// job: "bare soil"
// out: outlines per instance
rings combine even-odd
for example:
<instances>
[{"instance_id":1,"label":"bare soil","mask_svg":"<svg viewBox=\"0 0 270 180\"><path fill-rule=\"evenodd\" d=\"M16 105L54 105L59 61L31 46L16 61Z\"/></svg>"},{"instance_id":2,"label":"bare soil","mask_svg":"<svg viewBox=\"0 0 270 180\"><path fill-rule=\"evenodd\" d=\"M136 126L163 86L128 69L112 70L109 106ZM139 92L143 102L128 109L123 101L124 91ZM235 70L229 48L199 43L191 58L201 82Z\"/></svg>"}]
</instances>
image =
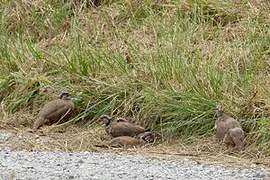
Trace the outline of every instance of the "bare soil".
<instances>
[{"instance_id":1,"label":"bare soil","mask_svg":"<svg viewBox=\"0 0 270 180\"><path fill-rule=\"evenodd\" d=\"M156 142L142 147L132 148L113 148L108 146L108 142L110 138L105 132L103 128L99 126L85 128L74 125L67 124L47 126L42 127L39 131L33 133L30 127L35 119L34 116L26 112L22 113L20 112L10 116L5 116L1 118L0 123L0 149L6 148L17 151L21 150L34 151L50 151L73 152L83 152L87 151L102 152L108 152L134 154L142 154L146 156L168 159L182 159L185 157L193 160L199 163L201 162L209 164L221 164L229 166L256 166L258 165L268 169L270 168L270 158L265 156L259 152L247 147L243 152L235 152L216 141L215 137L210 137L197 140L191 144L187 144L178 139L168 140L163 137L158 138Z\"/></svg>"}]
</instances>

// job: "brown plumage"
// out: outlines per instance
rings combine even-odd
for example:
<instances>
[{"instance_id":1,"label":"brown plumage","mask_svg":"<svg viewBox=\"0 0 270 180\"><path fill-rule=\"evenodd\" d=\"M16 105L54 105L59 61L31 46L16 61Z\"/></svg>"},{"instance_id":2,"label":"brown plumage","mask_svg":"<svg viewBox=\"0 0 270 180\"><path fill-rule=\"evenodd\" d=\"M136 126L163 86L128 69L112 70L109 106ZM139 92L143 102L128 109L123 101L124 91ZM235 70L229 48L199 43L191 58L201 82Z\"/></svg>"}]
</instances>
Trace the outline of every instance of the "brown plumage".
<instances>
[{"instance_id":1,"label":"brown plumage","mask_svg":"<svg viewBox=\"0 0 270 180\"><path fill-rule=\"evenodd\" d=\"M111 140L109 144L110 146L115 147L121 147L136 146L140 145L142 142L141 140L133 137L127 136L118 136L120 137L116 137Z\"/></svg>"},{"instance_id":2,"label":"brown plumage","mask_svg":"<svg viewBox=\"0 0 270 180\"><path fill-rule=\"evenodd\" d=\"M216 117L217 115L217 119L215 122L216 136L218 140L224 142L225 144L235 146L235 148L240 149L240 147L243 147L244 132L241 127L240 123L235 119L225 114L222 107L219 105L214 109Z\"/></svg>"},{"instance_id":3,"label":"brown plumage","mask_svg":"<svg viewBox=\"0 0 270 180\"><path fill-rule=\"evenodd\" d=\"M242 128L237 127L235 128L229 129L228 133L225 136L223 142L228 146L232 146L236 149L234 150L238 150L238 151L243 149L244 143L243 145L244 137L244 130L243 132Z\"/></svg>"},{"instance_id":4,"label":"brown plumage","mask_svg":"<svg viewBox=\"0 0 270 180\"><path fill-rule=\"evenodd\" d=\"M125 136L116 137L111 140L109 144L110 146L115 147L133 147L141 145L145 145L145 144L154 142L154 137L153 133L149 132L144 132L146 133L142 133L135 137Z\"/></svg>"},{"instance_id":5,"label":"brown plumage","mask_svg":"<svg viewBox=\"0 0 270 180\"><path fill-rule=\"evenodd\" d=\"M38 115L38 119L34 122L33 127L34 132L36 130L43 125L48 124L52 124L62 120L67 120L70 116L72 112L74 109L74 104L69 97L69 94L66 92L64 92L60 94L59 99L54 100L49 102L46 104L44 106L41 110Z\"/></svg>"},{"instance_id":6,"label":"brown plumage","mask_svg":"<svg viewBox=\"0 0 270 180\"><path fill-rule=\"evenodd\" d=\"M112 118L106 115L104 115L99 118L103 121L103 122L105 126L105 131L110 135L113 137L125 136L129 136L133 137L138 135L138 134L146 132L145 128L127 121L128 120L122 119L123 118L117 120L116 122L112 122Z\"/></svg>"},{"instance_id":7,"label":"brown plumage","mask_svg":"<svg viewBox=\"0 0 270 180\"><path fill-rule=\"evenodd\" d=\"M219 105L214 109L217 119L215 122L216 135L218 139L222 141L224 139L225 135L228 131L230 129L237 127L241 127L239 122L233 118L225 114L222 107Z\"/></svg>"}]
</instances>

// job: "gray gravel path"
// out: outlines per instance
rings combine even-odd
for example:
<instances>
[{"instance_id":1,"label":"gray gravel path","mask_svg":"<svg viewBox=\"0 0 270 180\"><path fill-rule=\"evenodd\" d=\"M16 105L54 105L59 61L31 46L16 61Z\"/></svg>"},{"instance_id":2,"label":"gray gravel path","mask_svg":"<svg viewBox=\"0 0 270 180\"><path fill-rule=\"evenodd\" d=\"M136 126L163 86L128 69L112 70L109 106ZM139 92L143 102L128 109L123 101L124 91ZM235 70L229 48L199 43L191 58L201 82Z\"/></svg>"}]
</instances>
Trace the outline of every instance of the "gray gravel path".
<instances>
[{"instance_id":1,"label":"gray gravel path","mask_svg":"<svg viewBox=\"0 0 270 180\"><path fill-rule=\"evenodd\" d=\"M179 180L184 179L189 179L194 180L201 179L205 180L211 179L216 180L220 179L233 180L239 179L243 180L248 179L267 179L265 172L261 169L257 169L253 168L249 169L231 168L223 166L199 164L183 158L181 161L162 160L140 156L133 156L124 154L100 153L89 152L81 153L48 152L34 152L1 150L0 153L0 180L13 179L36 179L34 180L43 179L59 179L63 180L68 179L99 179L103 180L114 179L116 180L121 179L151 179L155 180L160 179L175 179Z\"/></svg>"}]
</instances>

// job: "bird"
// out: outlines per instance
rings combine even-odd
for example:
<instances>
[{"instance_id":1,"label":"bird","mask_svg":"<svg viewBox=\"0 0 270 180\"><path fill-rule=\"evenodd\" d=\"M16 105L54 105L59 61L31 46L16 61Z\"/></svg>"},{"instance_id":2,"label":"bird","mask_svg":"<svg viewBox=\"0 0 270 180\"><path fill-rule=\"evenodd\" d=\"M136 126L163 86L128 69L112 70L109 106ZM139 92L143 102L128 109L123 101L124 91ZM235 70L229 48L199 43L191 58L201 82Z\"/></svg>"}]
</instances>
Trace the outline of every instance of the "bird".
<instances>
[{"instance_id":1,"label":"bird","mask_svg":"<svg viewBox=\"0 0 270 180\"><path fill-rule=\"evenodd\" d=\"M148 131L150 131L138 125L132 123L122 118L121 118L114 122L112 122L112 117L111 117L107 115L102 115L100 118L100 119L103 123L104 124L106 133L113 137L126 136L134 137L139 134Z\"/></svg>"},{"instance_id":2,"label":"bird","mask_svg":"<svg viewBox=\"0 0 270 180\"><path fill-rule=\"evenodd\" d=\"M217 105L214 110L215 114L217 119L216 119L215 123L216 135L219 140L223 140L225 136L229 129L237 127L241 127L240 123L235 119L224 113L224 111L221 105Z\"/></svg>"},{"instance_id":3,"label":"bird","mask_svg":"<svg viewBox=\"0 0 270 180\"><path fill-rule=\"evenodd\" d=\"M216 117L215 125L214 129L216 130L216 136L218 140L223 142L227 145L232 145L236 147L236 149L239 149L243 146L244 132L240 124L237 120L230 116L224 113L223 107L221 105L217 105L214 110Z\"/></svg>"},{"instance_id":4,"label":"bird","mask_svg":"<svg viewBox=\"0 0 270 180\"><path fill-rule=\"evenodd\" d=\"M109 143L110 146L115 147L133 147L141 145L144 145L149 143L153 143L155 138L153 133L149 132L145 132L140 134L135 137L125 136L121 136L113 138Z\"/></svg>"},{"instance_id":5,"label":"bird","mask_svg":"<svg viewBox=\"0 0 270 180\"><path fill-rule=\"evenodd\" d=\"M141 140L134 137L126 136L121 136L113 138L109 143L109 146L116 147L123 147L134 146L132 147L140 145L142 142Z\"/></svg>"},{"instance_id":6,"label":"bird","mask_svg":"<svg viewBox=\"0 0 270 180\"><path fill-rule=\"evenodd\" d=\"M32 129L35 131L42 126L46 124L52 124L58 122L62 120L66 120L69 118L73 111L75 107L73 102L72 101L68 92L61 92L58 99L53 100L45 104L41 110L40 109L37 120L34 122L33 127Z\"/></svg>"}]
</instances>

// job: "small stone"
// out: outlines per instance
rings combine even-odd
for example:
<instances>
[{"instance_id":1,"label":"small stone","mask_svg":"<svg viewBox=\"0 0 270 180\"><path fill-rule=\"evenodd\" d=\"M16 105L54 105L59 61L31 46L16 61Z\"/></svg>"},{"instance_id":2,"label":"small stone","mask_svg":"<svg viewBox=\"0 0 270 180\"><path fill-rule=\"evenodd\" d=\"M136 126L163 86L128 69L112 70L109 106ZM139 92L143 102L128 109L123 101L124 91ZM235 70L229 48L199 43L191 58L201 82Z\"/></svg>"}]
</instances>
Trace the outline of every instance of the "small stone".
<instances>
[{"instance_id":1,"label":"small stone","mask_svg":"<svg viewBox=\"0 0 270 180\"><path fill-rule=\"evenodd\" d=\"M67 178L70 179L74 179L75 177L71 175Z\"/></svg>"},{"instance_id":2,"label":"small stone","mask_svg":"<svg viewBox=\"0 0 270 180\"><path fill-rule=\"evenodd\" d=\"M84 163L84 161L80 159L78 162L79 163Z\"/></svg>"}]
</instances>

